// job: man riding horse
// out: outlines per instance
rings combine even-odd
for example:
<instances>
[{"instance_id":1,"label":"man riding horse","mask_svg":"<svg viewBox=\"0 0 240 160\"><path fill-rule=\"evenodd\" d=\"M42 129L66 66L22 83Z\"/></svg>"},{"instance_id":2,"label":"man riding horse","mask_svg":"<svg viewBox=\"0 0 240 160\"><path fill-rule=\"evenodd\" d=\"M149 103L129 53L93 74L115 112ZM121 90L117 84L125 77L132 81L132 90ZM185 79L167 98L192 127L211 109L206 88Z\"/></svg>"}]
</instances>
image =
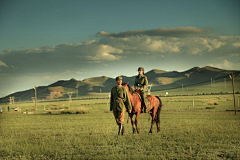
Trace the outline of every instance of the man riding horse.
<instances>
[{"instance_id":1,"label":"man riding horse","mask_svg":"<svg viewBox=\"0 0 240 160\"><path fill-rule=\"evenodd\" d=\"M144 69L143 67L139 67L138 69L138 73L139 73L137 77L136 76L134 86L137 92L139 89L141 98L142 99L141 112L145 113L148 112L147 107L148 101L146 97L146 94L145 94L148 84L147 76L144 73Z\"/></svg>"},{"instance_id":2,"label":"man riding horse","mask_svg":"<svg viewBox=\"0 0 240 160\"><path fill-rule=\"evenodd\" d=\"M117 86L113 87L111 91L110 107L110 111L114 111L113 112L116 122L119 126L118 135L124 135L124 113L126 109L128 111L134 134L137 130L137 133L140 133L140 129L138 126L138 119L141 113L145 113L147 112L151 115L152 119L151 127L149 133L152 133L154 124L156 121L157 131L158 132L160 132L160 114L162 107L162 103L161 99L157 96L149 95L146 96L145 92L147 88L148 82L146 75L144 75L144 68L140 67L138 69L139 74L138 75L135 79L135 81L134 85L137 90L136 93L128 84L128 82L122 85L122 77L116 77L116 80ZM140 97L138 93L137 92L139 91L141 98ZM134 118L134 114L135 116L135 121ZM148 109L147 111L145 110Z\"/></svg>"}]
</instances>

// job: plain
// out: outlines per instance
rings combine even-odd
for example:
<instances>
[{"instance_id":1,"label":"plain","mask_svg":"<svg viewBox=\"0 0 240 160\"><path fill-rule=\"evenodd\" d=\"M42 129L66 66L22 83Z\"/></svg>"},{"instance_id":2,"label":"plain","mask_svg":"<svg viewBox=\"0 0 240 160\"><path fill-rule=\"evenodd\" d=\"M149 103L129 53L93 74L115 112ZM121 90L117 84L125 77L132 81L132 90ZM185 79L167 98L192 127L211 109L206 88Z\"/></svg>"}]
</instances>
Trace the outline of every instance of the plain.
<instances>
[{"instance_id":1,"label":"plain","mask_svg":"<svg viewBox=\"0 0 240 160\"><path fill-rule=\"evenodd\" d=\"M160 115L161 125L161 132L157 134L155 125L153 134L147 134L150 128L149 115L145 114L141 115L139 120L141 132L140 134L132 134L131 124L127 124L127 113L125 117L126 136L117 136L117 126L114 120L113 114L109 111L109 99L74 100L69 106L69 101L43 102L37 103L37 113L35 113L34 104L30 103L23 103L15 104L10 106L10 111L7 110L8 105L2 105L3 112L0 116L0 139L0 159L220 159L224 158L235 159L240 159L240 135L238 134L240 129L240 114L235 115L233 111L229 112L225 110L234 110L232 95L211 95L191 96L161 97L164 105ZM15 112L16 107L21 108L21 111ZM235 98L239 99L238 93Z\"/></svg>"}]
</instances>

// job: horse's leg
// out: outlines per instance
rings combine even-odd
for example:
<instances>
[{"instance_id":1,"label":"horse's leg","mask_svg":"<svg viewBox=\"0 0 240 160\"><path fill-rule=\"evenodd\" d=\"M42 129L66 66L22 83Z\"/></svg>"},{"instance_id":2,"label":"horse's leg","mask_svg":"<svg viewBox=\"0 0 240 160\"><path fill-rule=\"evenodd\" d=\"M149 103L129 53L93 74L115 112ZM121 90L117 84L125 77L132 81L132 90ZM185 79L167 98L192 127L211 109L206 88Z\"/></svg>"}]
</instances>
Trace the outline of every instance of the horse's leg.
<instances>
[{"instance_id":1,"label":"horse's leg","mask_svg":"<svg viewBox=\"0 0 240 160\"><path fill-rule=\"evenodd\" d=\"M156 111L156 109L154 108L151 114L152 118L152 119L151 127L149 133L152 133L153 126L155 121Z\"/></svg>"},{"instance_id":2,"label":"horse's leg","mask_svg":"<svg viewBox=\"0 0 240 160\"><path fill-rule=\"evenodd\" d=\"M140 111L138 112L137 112L135 120L135 123L138 135L140 132L140 128L138 126L138 119L140 115Z\"/></svg>"},{"instance_id":3,"label":"horse's leg","mask_svg":"<svg viewBox=\"0 0 240 160\"><path fill-rule=\"evenodd\" d=\"M134 124L134 121L133 114L129 114L130 118L131 118L131 122L133 131L133 135L136 131Z\"/></svg>"},{"instance_id":4,"label":"horse's leg","mask_svg":"<svg viewBox=\"0 0 240 160\"><path fill-rule=\"evenodd\" d=\"M160 108L158 108L156 116L156 120L157 132L160 132Z\"/></svg>"}]
</instances>

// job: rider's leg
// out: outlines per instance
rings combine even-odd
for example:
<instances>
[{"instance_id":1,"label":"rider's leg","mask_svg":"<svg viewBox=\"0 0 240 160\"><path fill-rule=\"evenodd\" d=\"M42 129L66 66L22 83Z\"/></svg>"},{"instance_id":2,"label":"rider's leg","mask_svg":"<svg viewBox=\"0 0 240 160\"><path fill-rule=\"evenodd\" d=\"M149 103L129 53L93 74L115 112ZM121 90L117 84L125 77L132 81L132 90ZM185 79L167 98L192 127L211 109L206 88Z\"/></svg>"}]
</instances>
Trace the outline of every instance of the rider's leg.
<instances>
[{"instance_id":1,"label":"rider's leg","mask_svg":"<svg viewBox=\"0 0 240 160\"><path fill-rule=\"evenodd\" d=\"M143 103L142 110L143 108L145 113L146 111L148 102L146 96L145 92L146 91L142 90L141 91L142 105Z\"/></svg>"}]
</instances>

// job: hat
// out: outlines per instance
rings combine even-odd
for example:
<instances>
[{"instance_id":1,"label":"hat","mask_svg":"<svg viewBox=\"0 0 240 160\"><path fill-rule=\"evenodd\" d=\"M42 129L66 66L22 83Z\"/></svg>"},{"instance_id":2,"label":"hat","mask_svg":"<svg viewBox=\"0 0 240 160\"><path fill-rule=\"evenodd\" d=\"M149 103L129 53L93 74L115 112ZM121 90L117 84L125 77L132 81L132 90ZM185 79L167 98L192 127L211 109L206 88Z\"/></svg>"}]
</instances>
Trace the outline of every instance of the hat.
<instances>
[{"instance_id":1,"label":"hat","mask_svg":"<svg viewBox=\"0 0 240 160\"><path fill-rule=\"evenodd\" d=\"M143 70L144 72L144 68L143 67L139 67L138 70L139 72L139 70Z\"/></svg>"},{"instance_id":2,"label":"hat","mask_svg":"<svg viewBox=\"0 0 240 160\"><path fill-rule=\"evenodd\" d=\"M123 79L121 78L123 77L119 76L115 78L116 81L121 80Z\"/></svg>"}]
</instances>

